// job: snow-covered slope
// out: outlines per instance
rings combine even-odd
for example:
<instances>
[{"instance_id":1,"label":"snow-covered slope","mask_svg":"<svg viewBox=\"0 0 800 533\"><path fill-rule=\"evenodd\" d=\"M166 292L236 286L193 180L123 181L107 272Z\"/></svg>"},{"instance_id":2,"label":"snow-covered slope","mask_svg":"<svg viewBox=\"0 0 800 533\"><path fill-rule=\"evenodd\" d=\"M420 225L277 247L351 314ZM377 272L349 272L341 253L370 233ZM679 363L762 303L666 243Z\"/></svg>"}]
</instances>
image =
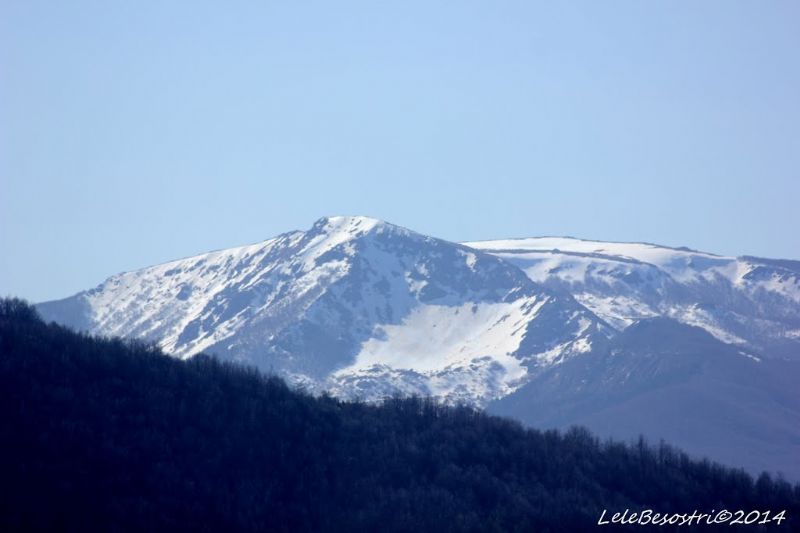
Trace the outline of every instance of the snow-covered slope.
<instances>
[{"instance_id":1,"label":"snow-covered slope","mask_svg":"<svg viewBox=\"0 0 800 533\"><path fill-rule=\"evenodd\" d=\"M620 331L638 319L658 316L673 318L687 324L701 327L724 342L735 344L768 357L800 359L800 262L762 259L751 257L726 257L680 248L673 248L641 243L620 243L549 237L541 238L472 242L465 245L493 254L518 266L533 280L557 292L569 294Z\"/></svg>"},{"instance_id":2,"label":"snow-covered slope","mask_svg":"<svg viewBox=\"0 0 800 533\"><path fill-rule=\"evenodd\" d=\"M184 357L203 351L277 372L314 389L329 389L342 396L372 398L398 393L428 394L480 404L513 391L542 369L589 350L595 342L602 342L611 329L567 294L554 294L531 281L522 271L497 257L365 217L332 217L319 220L310 230L291 232L257 244L214 252L113 276L93 289L63 300L38 305L43 317L96 333L155 340L168 352Z\"/></svg>"}]
</instances>

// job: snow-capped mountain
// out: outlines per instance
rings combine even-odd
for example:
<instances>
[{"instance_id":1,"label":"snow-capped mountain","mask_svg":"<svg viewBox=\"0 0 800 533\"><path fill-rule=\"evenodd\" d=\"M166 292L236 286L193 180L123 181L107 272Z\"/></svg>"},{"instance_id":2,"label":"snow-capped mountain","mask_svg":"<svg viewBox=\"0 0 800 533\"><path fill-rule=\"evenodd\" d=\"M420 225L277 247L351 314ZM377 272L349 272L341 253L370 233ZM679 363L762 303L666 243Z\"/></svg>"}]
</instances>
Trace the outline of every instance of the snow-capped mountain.
<instances>
[{"instance_id":1,"label":"snow-capped mountain","mask_svg":"<svg viewBox=\"0 0 800 533\"><path fill-rule=\"evenodd\" d=\"M38 305L43 317L95 333L155 340L168 352L184 358L203 351L279 373L314 390L326 389L345 397L375 398L397 393L416 393L481 404L514 391L539 370L574 355L589 352L594 343L603 342L612 329L567 294L555 294L537 285L515 266L490 254L426 236L366 217L332 217L319 220L310 230L291 232L257 244L219 251L112 276L96 288L63 300Z\"/></svg>"},{"instance_id":2,"label":"snow-capped mountain","mask_svg":"<svg viewBox=\"0 0 800 533\"><path fill-rule=\"evenodd\" d=\"M257 244L213 252L112 276L95 288L62 300L37 305L43 317L89 332L153 340L178 358L204 352L278 373L307 388L347 398L377 399L396 394L420 394L476 404L539 426L562 427L581 423L604 435L626 438L643 433L652 439L664 438L697 455L710 455L735 466L780 470L800 480L796 463L800 399L800 262L716 255L647 244L599 242L565 238L536 238L455 244L366 217L331 217L319 220L307 231L293 231Z\"/></svg>"},{"instance_id":3,"label":"snow-capped mountain","mask_svg":"<svg viewBox=\"0 0 800 533\"><path fill-rule=\"evenodd\" d=\"M701 327L720 340L763 357L800 359L800 261L774 260L751 257L727 257L681 248L673 248L641 243L623 243L588 241L570 238L531 238L465 243L470 247L494 254L520 267L534 281L558 293L570 294L617 330L622 330L640 318L669 317L686 324Z\"/></svg>"}]
</instances>

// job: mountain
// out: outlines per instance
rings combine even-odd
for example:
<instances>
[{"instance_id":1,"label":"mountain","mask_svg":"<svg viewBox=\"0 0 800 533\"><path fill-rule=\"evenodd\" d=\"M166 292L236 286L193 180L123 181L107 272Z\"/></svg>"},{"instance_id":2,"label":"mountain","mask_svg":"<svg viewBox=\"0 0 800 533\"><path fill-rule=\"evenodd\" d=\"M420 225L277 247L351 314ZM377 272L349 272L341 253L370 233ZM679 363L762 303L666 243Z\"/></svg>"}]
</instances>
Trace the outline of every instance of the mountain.
<instances>
[{"instance_id":1,"label":"mountain","mask_svg":"<svg viewBox=\"0 0 800 533\"><path fill-rule=\"evenodd\" d=\"M312 397L287 388L279 379L202 355L183 362L163 355L158 349L139 343L76 334L59 325L42 323L32 308L17 300L0 300L0 514L0 531L276 531L388 531L588 531L617 512L651 510L660 513L715 513L723 509L768 512L769 526L752 526L758 530L780 524L780 530L797 531L800 488L762 474L756 481L746 473L705 461L694 461L671 447L602 442L584 430L542 432L465 407L450 407L417 398L388 400L380 405L344 402L328 397ZM626 526L608 524L610 532Z\"/></svg>"},{"instance_id":2,"label":"mountain","mask_svg":"<svg viewBox=\"0 0 800 533\"><path fill-rule=\"evenodd\" d=\"M491 253L518 266L534 281L558 293L569 294L619 331L641 318L668 317L689 325L699 326L720 340L765 358L800 359L800 261L762 259L753 257L726 257L684 248L672 248L643 243L622 243L589 241L570 238L530 238L465 243L470 247Z\"/></svg>"},{"instance_id":3,"label":"mountain","mask_svg":"<svg viewBox=\"0 0 800 533\"><path fill-rule=\"evenodd\" d=\"M712 457L723 463L742 466L752 473L765 470L781 472L790 479L800 479L800 393L796 385L800 372L800 360L760 359L744 354L737 346L721 342L701 328L684 324L669 318L658 317L638 320L589 357L574 358L541 373L520 389L488 406L490 412L516 418L534 427L563 429L576 425L585 426L600 436L631 440L642 434L655 441L662 439L700 457Z\"/></svg>"},{"instance_id":4,"label":"mountain","mask_svg":"<svg viewBox=\"0 0 800 533\"><path fill-rule=\"evenodd\" d=\"M218 251L112 276L96 288L37 307L43 317L90 333L153 340L169 353L184 359L201 352L271 371L312 392L327 391L340 398L373 400L412 393L475 405L543 427L565 428L578 423L606 436L664 438L699 456L708 455L755 472L765 468L800 479L797 463L800 416L800 262L747 257L735 258L650 244L585 241L571 238L537 238L455 244L366 217L325 217L306 230L290 232L257 244Z\"/></svg>"},{"instance_id":5,"label":"mountain","mask_svg":"<svg viewBox=\"0 0 800 533\"><path fill-rule=\"evenodd\" d=\"M568 294L556 294L532 281L515 266L495 256L366 217L331 217L319 220L307 231L294 231L257 244L209 253L113 276L99 286L66 299L40 304L37 309L45 318L91 333L149 339L174 355L184 358L202 351L278 373L313 390L329 390L340 396L372 399L397 394L421 394L480 404L512 392L543 368L582 353L605 341L612 329Z\"/></svg>"}]
</instances>

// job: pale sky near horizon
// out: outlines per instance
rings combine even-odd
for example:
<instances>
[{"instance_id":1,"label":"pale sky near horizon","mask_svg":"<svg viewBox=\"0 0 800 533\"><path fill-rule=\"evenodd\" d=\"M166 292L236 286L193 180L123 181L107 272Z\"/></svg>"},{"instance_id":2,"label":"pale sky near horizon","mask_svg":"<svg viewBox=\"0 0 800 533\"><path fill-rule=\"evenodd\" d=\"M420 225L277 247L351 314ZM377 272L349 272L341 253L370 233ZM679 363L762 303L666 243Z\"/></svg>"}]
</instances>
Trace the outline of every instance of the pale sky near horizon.
<instances>
[{"instance_id":1,"label":"pale sky near horizon","mask_svg":"<svg viewBox=\"0 0 800 533\"><path fill-rule=\"evenodd\" d=\"M627 2L379 2L52 2L0 0L0 295L15 295L35 301L64 297L97 284L111 274L211 250L260 241L291 229L307 229L319 216L362 213L452 241L562 234L597 240L646 241L719 253L800 259L800 2Z\"/></svg>"}]
</instances>

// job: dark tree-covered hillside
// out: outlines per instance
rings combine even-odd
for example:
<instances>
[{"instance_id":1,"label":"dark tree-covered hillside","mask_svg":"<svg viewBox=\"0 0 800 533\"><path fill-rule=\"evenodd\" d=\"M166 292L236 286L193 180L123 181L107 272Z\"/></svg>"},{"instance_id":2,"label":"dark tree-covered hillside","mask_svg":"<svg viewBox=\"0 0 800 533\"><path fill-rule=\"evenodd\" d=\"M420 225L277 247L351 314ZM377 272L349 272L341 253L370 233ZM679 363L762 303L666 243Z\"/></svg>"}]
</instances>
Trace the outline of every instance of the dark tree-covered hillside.
<instances>
[{"instance_id":1,"label":"dark tree-covered hillside","mask_svg":"<svg viewBox=\"0 0 800 533\"><path fill-rule=\"evenodd\" d=\"M525 429L518 424L467 408L445 407L424 399L396 399L374 406L314 397L291 390L280 380L201 355L185 362L169 358L152 346L79 334L40 320L32 308L20 300L0 300L0 531L582 531L594 528L603 508L612 512L650 508L662 513L721 510L787 510L781 531L796 530L800 488L764 475L756 481L746 474L705 461L694 461L670 447L601 442L584 430L576 429L563 434Z\"/></svg>"}]
</instances>

